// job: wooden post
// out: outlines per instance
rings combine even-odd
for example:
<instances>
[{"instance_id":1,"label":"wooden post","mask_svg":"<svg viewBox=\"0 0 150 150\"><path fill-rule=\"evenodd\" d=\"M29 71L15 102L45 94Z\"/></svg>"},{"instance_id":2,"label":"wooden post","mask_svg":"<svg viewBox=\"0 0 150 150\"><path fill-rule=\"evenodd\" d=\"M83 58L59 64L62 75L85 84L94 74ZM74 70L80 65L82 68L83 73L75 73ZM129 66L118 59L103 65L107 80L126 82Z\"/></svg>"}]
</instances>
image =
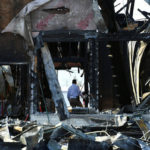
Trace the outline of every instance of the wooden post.
<instances>
[{"instance_id":1,"label":"wooden post","mask_svg":"<svg viewBox=\"0 0 150 150\"><path fill-rule=\"evenodd\" d=\"M45 43L43 48L41 48L41 53L43 60L45 71L47 79L49 86L49 88L52 94L52 98L55 104L56 110L57 108L58 116L59 116L60 120L64 120L68 118L69 118L69 114L66 103L64 99L64 97L61 90L58 80L55 69L52 59L49 48L48 47L46 43Z\"/></svg>"},{"instance_id":2,"label":"wooden post","mask_svg":"<svg viewBox=\"0 0 150 150\"><path fill-rule=\"evenodd\" d=\"M30 101L30 114L35 114L37 110L37 80L35 75L37 72L37 56L35 54L31 54L31 69L30 67L31 71L30 70L31 74L31 82L30 80L31 84L30 86L31 86Z\"/></svg>"}]
</instances>

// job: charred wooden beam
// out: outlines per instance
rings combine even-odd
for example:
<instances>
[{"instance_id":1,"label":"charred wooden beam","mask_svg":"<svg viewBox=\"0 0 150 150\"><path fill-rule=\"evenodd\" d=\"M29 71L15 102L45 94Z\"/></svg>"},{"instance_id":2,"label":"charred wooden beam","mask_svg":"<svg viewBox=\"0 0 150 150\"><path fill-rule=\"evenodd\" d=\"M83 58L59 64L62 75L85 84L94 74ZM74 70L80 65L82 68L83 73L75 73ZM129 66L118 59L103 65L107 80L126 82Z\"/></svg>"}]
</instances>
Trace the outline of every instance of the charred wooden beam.
<instances>
[{"instance_id":1,"label":"charred wooden beam","mask_svg":"<svg viewBox=\"0 0 150 150\"><path fill-rule=\"evenodd\" d=\"M52 94L52 98L55 104L56 110L57 108L58 115L60 119L60 120L64 120L68 118L69 117L69 113L67 108L66 103L64 99L64 97L61 91L61 90L57 77L54 66L51 56L50 51L47 45L48 44L44 44L44 47L41 48L41 52L43 60L44 65L47 78L49 86L49 88Z\"/></svg>"},{"instance_id":2,"label":"charred wooden beam","mask_svg":"<svg viewBox=\"0 0 150 150\"><path fill-rule=\"evenodd\" d=\"M143 11L139 9L137 10L145 17L147 18L145 19L150 19L149 15L150 17L150 13L146 12L147 11Z\"/></svg>"},{"instance_id":3,"label":"charred wooden beam","mask_svg":"<svg viewBox=\"0 0 150 150\"><path fill-rule=\"evenodd\" d=\"M130 12L130 16L133 17L134 7L135 4L135 0L132 0L131 5Z\"/></svg>"},{"instance_id":4,"label":"charred wooden beam","mask_svg":"<svg viewBox=\"0 0 150 150\"><path fill-rule=\"evenodd\" d=\"M82 67L81 63L76 63L68 62L64 64L60 62L54 62L55 68L57 69L70 69L72 67L77 67L82 68ZM66 67L67 64L67 68Z\"/></svg>"},{"instance_id":5,"label":"charred wooden beam","mask_svg":"<svg viewBox=\"0 0 150 150\"><path fill-rule=\"evenodd\" d=\"M89 42L89 53L90 51L89 58L89 70L88 79L90 86L90 94L92 97L91 102L91 106L94 108L98 109L99 101L98 102L99 98L99 77L98 79L99 75L99 53L98 55L99 49L99 45L97 41L93 39L90 39Z\"/></svg>"},{"instance_id":6,"label":"charred wooden beam","mask_svg":"<svg viewBox=\"0 0 150 150\"><path fill-rule=\"evenodd\" d=\"M98 0L98 3L102 10L101 11L102 14L106 25L109 31L110 32L112 33L117 31L117 27L115 19L114 3L114 2L110 0Z\"/></svg>"},{"instance_id":7,"label":"charred wooden beam","mask_svg":"<svg viewBox=\"0 0 150 150\"><path fill-rule=\"evenodd\" d=\"M150 37L150 33L138 33L131 31L127 31L115 33L100 33L94 30L87 31L89 30L83 31L79 30L73 31L74 30L64 31L57 31L53 30L55 31L42 31L40 34L41 37L44 42L58 42L63 41L61 42L70 41L74 42L77 41L88 41L88 39L94 39L94 38L98 40L99 41L149 41Z\"/></svg>"},{"instance_id":8,"label":"charred wooden beam","mask_svg":"<svg viewBox=\"0 0 150 150\"><path fill-rule=\"evenodd\" d=\"M30 89L31 87L30 94L30 114L35 114L37 110L37 56L32 54L31 58L30 73Z\"/></svg>"},{"instance_id":9,"label":"charred wooden beam","mask_svg":"<svg viewBox=\"0 0 150 150\"><path fill-rule=\"evenodd\" d=\"M109 108L113 108L114 103L113 92L113 86L112 69L111 62L108 56L109 54L110 49L107 47L107 43L105 42L100 42L99 51L100 51L99 54L99 58L101 61L100 65L99 66L100 76L99 74L100 84L100 97L99 108L100 110Z\"/></svg>"},{"instance_id":10,"label":"charred wooden beam","mask_svg":"<svg viewBox=\"0 0 150 150\"><path fill-rule=\"evenodd\" d=\"M126 4L115 13L120 13L126 6L128 11L129 4L130 4L132 0L128 0L127 4ZM127 12L126 11L126 13L127 13Z\"/></svg>"},{"instance_id":11,"label":"charred wooden beam","mask_svg":"<svg viewBox=\"0 0 150 150\"><path fill-rule=\"evenodd\" d=\"M79 63L83 63L86 61L82 58L78 58L74 57L75 58L68 57L58 58L54 57L53 60L54 62L58 62L67 63L68 62L77 63L81 62Z\"/></svg>"}]
</instances>

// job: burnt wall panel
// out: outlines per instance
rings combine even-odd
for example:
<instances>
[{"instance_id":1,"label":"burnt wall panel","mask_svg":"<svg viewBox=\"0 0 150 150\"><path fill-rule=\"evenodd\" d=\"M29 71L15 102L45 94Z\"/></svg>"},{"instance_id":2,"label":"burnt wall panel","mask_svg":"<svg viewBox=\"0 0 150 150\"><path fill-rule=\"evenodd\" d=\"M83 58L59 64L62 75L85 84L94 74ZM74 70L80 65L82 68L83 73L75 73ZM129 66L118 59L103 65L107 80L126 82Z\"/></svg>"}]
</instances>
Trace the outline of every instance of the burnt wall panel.
<instances>
[{"instance_id":1,"label":"burnt wall panel","mask_svg":"<svg viewBox=\"0 0 150 150\"><path fill-rule=\"evenodd\" d=\"M98 6L93 7L94 3L93 5L94 2L90 0L65 0L54 0L56 1L51 1L45 5L41 7L35 11L31 13L32 25L32 29L36 31L38 31L45 30L43 31L50 30L78 30L95 30L99 26L100 31L104 32L105 31L107 30L102 17L99 10Z\"/></svg>"},{"instance_id":2,"label":"burnt wall panel","mask_svg":"<svg viewBox=\"0 0 150 150\"><path fill-rule=\"evenodd\" d=\"M26 51L25 47L25 43L22 37L8 33L4 33L6 34L0 34L0 64L4 64L17 63L22 63L20 62L24 63L29 61L29 58Z\"/></svg>"}]
</instances>

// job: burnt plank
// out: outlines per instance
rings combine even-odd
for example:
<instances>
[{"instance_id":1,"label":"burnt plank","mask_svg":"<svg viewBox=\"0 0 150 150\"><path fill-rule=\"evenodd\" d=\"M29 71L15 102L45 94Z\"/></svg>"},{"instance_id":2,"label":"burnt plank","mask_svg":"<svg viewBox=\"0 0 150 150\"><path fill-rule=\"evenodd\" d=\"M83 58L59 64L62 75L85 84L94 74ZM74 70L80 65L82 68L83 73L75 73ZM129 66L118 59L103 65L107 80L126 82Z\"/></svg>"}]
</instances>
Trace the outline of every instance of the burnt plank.
<instances>
[{"instance_id":1,"label":"burnt plank","mask_svg":"<svg viewBox=\"0 0 150 150\"><path fill-rule=\"evenodd\" d=\"M65 102L64 97L61 90L58 80L55 70L54 66L50 52L49 48L48 48L47 44L44 44L44 47L42 48L41 49L42 56L45 70L46 75L49 86L49 88L52 94L52 98L55 104L56 110L57 108L58 115L60 119L60 120L64 120L68 118L69 117L69 113Z\"/></svg>"}]
</instances>

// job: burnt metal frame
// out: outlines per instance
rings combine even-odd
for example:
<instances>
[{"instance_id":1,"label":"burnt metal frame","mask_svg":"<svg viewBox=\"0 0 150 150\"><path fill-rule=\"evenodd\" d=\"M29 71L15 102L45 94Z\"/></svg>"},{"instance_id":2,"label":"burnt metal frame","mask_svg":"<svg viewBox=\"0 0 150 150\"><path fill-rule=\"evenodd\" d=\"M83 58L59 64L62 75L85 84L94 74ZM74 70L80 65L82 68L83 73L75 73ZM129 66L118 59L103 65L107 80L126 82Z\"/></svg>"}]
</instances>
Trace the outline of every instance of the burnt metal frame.
<instances>
[{"instance_id":1,"label":"burnt metal frame","mask_svg":"<svg viewBox=\"0 0 150 150\"><path fill-rule=\"evenodd\" d=\"M99 42L105 41L105 43L110 42L118 42L137 41L150 41L150 33L137 33L133 31L124 31L116 33L101 33L97 30L85 30L87 31L79 30L59 30L53 31L55 30L52 31L41 31L37 37L39 45L39 49L41 46L42 48L43 42L71 42L84 41L88 43L90 41L92 46L91 47L91 57L92 55L91 61L93 68L91 66L90 69L91 71L89 77L91 74L91 79L89 79L89 80L91 87L91 94L92 94L94 98L93 100L92 107L98 108L99 107L100 109L100 102L98 98L102 99L99 94L99 90L103 88L101 86L100 88L99 77L99 66L98 68L99 62L99 57L94 57L99 55L98 53L102 48L97 45L99 45ZM105 81L102 82L105 84ZM107 85L103 85L106 86L107 88ZM105 78L106 80L108 79L106 78ZM95 45L96 45L98 46L94 46ZM96 103L95 101L96 99Z\"/></svg>"}]
</instances>

